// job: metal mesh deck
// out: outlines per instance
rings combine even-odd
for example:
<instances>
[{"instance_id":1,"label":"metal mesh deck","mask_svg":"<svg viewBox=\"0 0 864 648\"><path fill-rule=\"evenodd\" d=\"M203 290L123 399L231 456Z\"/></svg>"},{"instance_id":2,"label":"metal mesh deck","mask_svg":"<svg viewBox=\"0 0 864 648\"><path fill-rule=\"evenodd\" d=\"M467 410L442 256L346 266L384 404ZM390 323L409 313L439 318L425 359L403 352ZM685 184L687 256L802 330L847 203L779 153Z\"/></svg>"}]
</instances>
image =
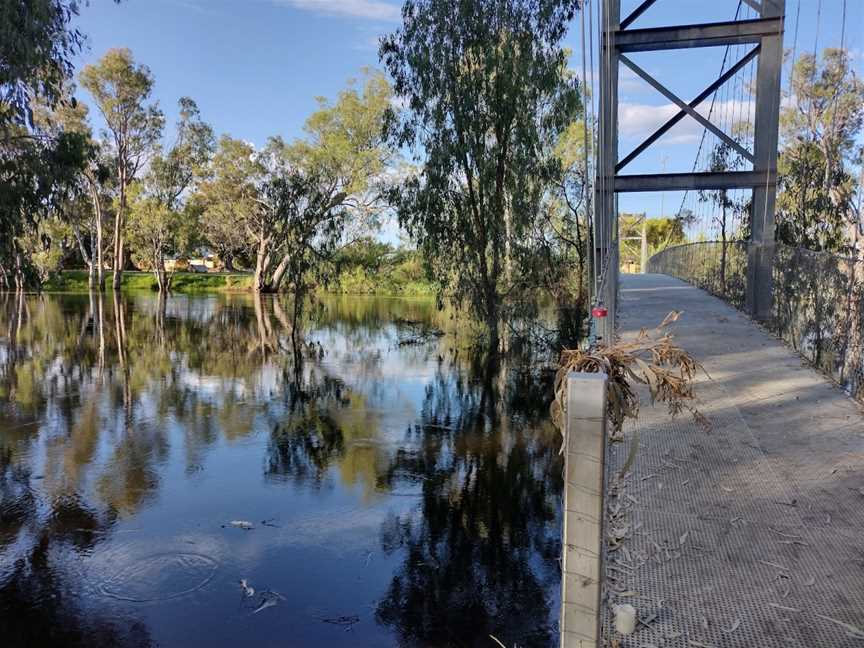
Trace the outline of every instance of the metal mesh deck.
<instances>
[{"instance_id":1,"label":"metal mesh deck","mask_svg":"<svg viewBox=\"0 0 864 648\"><path fill-rule=\"evenodd\" d=\"M619 549L608 551L603 624L608 645L673 647L726 646L864 646L864 433L864 421L857 405L745 317L708 294L662 275L625 276L622 288L622 333L656 325L671 308L685 311L676 332L679 343L702 361L713 380L702 380L698 387L700 408L714 424L707 433L685 415L672 420L661 407L644 406L639 420L626 431L628 440L639 426L640 446L631 474L616 489L614 477L627 456L627 443L610 447L608 456L609 504L615 521L609 527L625 537ZM631 603L648 622L627 638L615 635L609 606L621 602Z\"/></svg>"}]
</instances>

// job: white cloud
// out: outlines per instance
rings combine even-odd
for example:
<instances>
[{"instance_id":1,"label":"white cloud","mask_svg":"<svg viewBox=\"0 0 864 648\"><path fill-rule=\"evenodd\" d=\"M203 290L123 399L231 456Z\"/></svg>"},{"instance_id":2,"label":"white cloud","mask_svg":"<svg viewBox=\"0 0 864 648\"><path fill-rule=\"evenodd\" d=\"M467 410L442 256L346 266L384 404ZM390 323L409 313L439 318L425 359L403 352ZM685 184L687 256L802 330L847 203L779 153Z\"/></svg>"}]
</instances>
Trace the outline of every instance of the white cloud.
<instances>
[{"instance_id":1,"label":"white cloud","mask_svg":"<svg viewBox=\"0 0 864 648\"><path fill-rule=\"evenodd\" d=\"M397 20L400 16L400 10L399 5L379 0L274 0L277 4L286 5L302 10L328 15L359 18L386 21Z\"/></svg>"},{"instance_id":2,"label":"white cloud","mask_svg":"<svg viewBox=\"0 0 864 648\"><path fill-rule=\"evenodd\" d=\"M672 103L653 105L622 102L619 106L619 134L622 139L643 140L679 111L678 107ZM719 127L728 131L730 122L751 121L755 104L751 101L731 101L716 102L713 109L712 122ZM665 134L661 141L666 144L687 144L698 142L701 137L703 126L690 117L686 116ZM699 113L707 117L711 105L709 99L696 109Z\"/></svg>"}]
</instances>

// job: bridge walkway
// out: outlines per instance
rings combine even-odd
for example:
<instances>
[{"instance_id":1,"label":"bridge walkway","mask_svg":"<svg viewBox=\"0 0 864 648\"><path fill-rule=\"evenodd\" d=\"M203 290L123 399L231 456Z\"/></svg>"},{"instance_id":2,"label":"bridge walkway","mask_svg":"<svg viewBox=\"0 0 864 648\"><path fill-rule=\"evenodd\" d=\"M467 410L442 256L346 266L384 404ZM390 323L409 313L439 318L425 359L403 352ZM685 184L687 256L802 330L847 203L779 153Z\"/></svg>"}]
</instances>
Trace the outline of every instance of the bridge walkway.
<instances>
[{"instance_id":1,"label":"bridge walkway","mask_svg":"<svg viewBox=\"0 0 864 648\"><path fill-rule=\"evenodd\" d=\"M612 511L611 533L625 536L619 548L608 552L605 563L608 604L631 603L646 623L626 638L612 632L609 605L604 605L603 622L608 645L680 647L831 647L864 646L864 415L861 407L788 348L741 313L703 291L664 275L622 275L619 334L628 336L657 325L672 308L684 312L675 329L677 342L701 362L711 377L698 380L699 408L713 424L707 432L687 415L671 418L662 406L644 405L641 417L626 430L628 441L610 446L607 462L607 508ZM641 440L631 474L616 486L612 481L627 457L629 439L637 429Z\"/></svg>"}]
</instances>

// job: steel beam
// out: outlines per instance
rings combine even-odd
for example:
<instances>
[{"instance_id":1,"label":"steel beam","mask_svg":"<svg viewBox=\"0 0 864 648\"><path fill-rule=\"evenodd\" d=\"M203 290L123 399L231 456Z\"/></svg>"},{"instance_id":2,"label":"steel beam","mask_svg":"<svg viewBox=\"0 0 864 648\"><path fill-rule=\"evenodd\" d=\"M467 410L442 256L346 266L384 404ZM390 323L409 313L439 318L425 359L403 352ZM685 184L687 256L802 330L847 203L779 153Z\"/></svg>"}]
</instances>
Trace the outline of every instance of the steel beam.
<instances>
[{"instance_id":1,"label":"steel beam","mask_svg":"<svg viewBox=\"0 0 864 648\"><path fill-rule=\"evenodd\" d=\"M752 154L710 121L687 104L634 62L622 54L619 56L619 60L659 92L683 110L692 118L709 130L748 161L755 162Z\"/></svg>"},{"instance_id":2,"label":"steel beam","mask_svg":"<svg viewBox=\"0 0 864 648\"><path fill-rule=\"evenodd\" d=\"M621 21L620 28L622 30L626 29L651 6L657 1L655 0L644 0L641 4L632 11L626 18Z\"/></svg>"},{"instance_id":3,"label":"steel beam","mask_svg":"<svg viewBox=\"0 0 864 648\"><path fill-rule=\"evenodd\" d=\"M766 171L754 171L704 172L665 174L617 175L614 180L615 192L619 193L630 192L649 192L687 190L722 190L726 189L764 187L766 183ZM769 188L773 188L773 182Z\"/></svg>"},{"instance_id":4,"label":"steel beam","mask_svg":"<svg viewBox=\"0 0 864 648\"><path fill-rule=\"evenodd\" d=\"M683 26L620 30L615 34L618 50L625 53L630 52L709 47L754 43L760 43L764 37L776 36L783 33L783 19L781 15L750 20L687 25Z\"/></svg>"},{"instance_id":5,"label":"steel beam","mask_svg":"<svg viewBox=\"0 0 864 648\"><path fill-rule=\"evenodd\" d=\"M700 104L750 62L759 52L759 46L756 46L734 65L732 66L687 105L692 109ZM686 109L682 109L673 116L619 162L615 166L616 173L622 169L687 115Z\"/></svg>"},{"instance_id":6,"label":"steel beam","mask_svg":"<svg viewBox=\"0 0 864 648\"><path fill-rule=\"evenodd\" d=\"M745 302L748 313L756 320L766 320L770 317L773 306L773 269L775 242L775 211L777 166L779 117L783 52L783 34L782 29L778 33L765 36L762 41L756 76L756 107L754 129L754 166L762 170L765 182L754 186L751 209L751 244L748 250L747 284ZM785 11L785 0L761 0L761 14L763 18L773 18L782 22Z\"/></svg>"}]
</instances>

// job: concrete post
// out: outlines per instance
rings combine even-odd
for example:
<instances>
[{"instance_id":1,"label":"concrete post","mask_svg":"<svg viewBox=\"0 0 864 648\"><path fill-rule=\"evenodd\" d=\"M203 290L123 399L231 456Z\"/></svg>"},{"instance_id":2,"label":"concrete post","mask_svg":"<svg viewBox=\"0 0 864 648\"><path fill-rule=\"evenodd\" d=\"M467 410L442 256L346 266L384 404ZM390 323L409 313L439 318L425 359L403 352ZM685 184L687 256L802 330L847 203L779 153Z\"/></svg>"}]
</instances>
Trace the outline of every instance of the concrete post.
<instances>
[{"instance_id":1,"label":"concrete post","mask_svg":"<svg viewBox=\"0 0 864 648\"><path fill-rule=\"evenodd\" d=\"M607 376L603 374L574 373L567 377L567 409L565 425L565 499L562 571L562 606L560 618L561 648L596 648L601 645L600 614L604 466L606 431Z\"/></svg>"}]
</instances>

